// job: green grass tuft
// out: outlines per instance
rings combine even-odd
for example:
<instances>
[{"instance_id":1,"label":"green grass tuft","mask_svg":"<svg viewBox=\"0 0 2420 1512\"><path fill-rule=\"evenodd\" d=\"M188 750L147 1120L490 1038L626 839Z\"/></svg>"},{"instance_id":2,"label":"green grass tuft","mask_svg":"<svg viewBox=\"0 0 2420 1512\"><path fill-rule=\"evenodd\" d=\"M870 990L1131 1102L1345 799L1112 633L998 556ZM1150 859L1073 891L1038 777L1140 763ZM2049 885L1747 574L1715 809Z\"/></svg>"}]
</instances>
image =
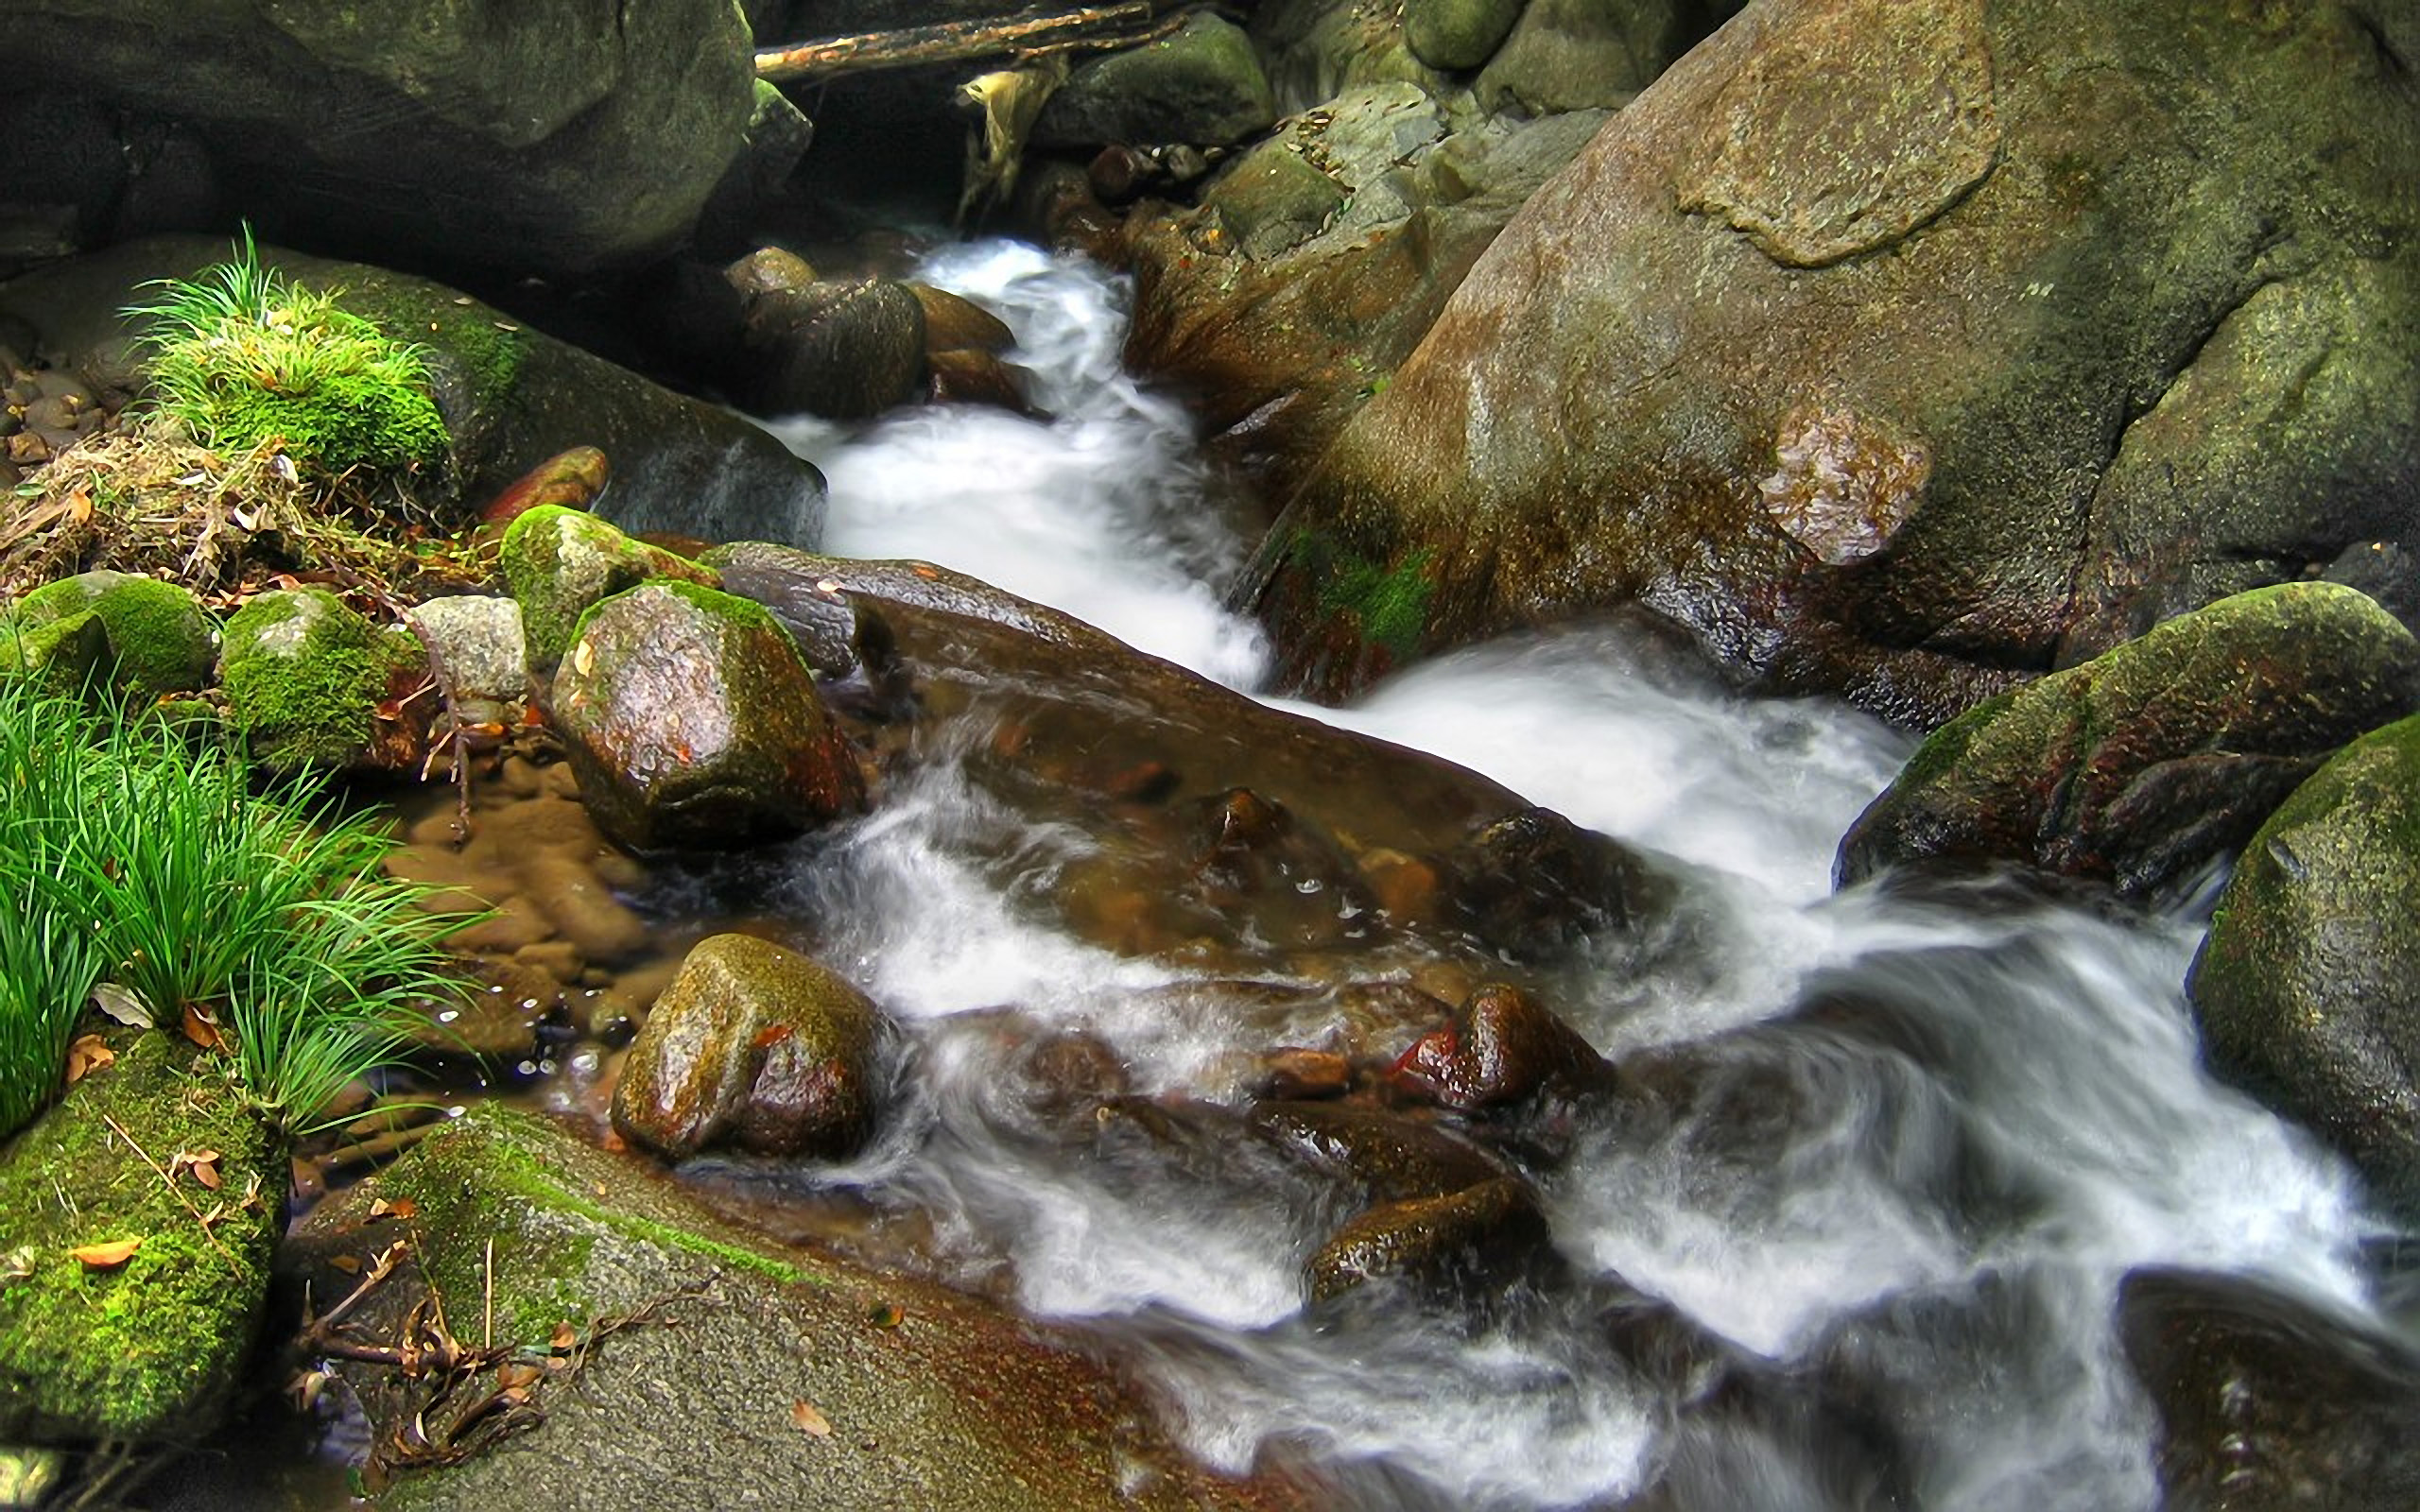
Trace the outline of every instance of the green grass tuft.
<instances>
[{"instance_id":1,"label":"green grass tuft","mask_svg":"<svg viewBox=\"0 0 2420 1512\"><path fill-rule=\"evenodd\" d=\"M0 1042L0 1110L30 1115L59 1085L65 1026L72 1026L97 978L130 991L163 1028L177 1028L190 1007L219 1024L247 1096L288 1133L309 1132L321 1109L344 1084L393 1062L429 1001L458 994L441 940L462 921L424 910L424 888L385 877L380 865L393 844L369 816L342 818L296 781L255 794L249 766L228 747L188 742L155 721L98 723L84 705L0 679L0 853L18 876L0 871L0 890L29 904L0 932L0 967L10 982ZM39 954L52 963L43 973L17 969Z\"/></svg>"},{"instance_id":2,"label":"green grass tuft","mask_svg":"<svg viewBox=\"0 0 2420 1512\"><path fill-rule=\"evenodd\" d=\"M424 349L389 338L370 321L337 307L340 291L302 288L262 266L248 227L230 260L192 278L154 281L162 298L126 312L154 322L145 338L151 389L161 406L212 449L250 451L276 441L296 463L335 476L355 469L392 472L443 460L451 441L429 391Z\"/></svg>"}]
</instances>

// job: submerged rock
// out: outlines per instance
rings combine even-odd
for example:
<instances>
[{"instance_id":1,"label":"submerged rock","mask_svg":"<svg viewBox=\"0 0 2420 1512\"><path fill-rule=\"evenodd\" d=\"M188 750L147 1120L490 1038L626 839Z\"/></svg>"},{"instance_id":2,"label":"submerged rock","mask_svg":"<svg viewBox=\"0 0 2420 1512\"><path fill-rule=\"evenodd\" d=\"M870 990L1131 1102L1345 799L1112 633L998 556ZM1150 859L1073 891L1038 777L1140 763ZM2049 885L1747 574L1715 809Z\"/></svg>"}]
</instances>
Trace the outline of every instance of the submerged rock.
<instances>
[{"instance_id":1,"label":"submerged rock","mask_svg":"<svg viewBox=\"0 0 2420 1512\"><path fill-rule=\"evenodd\" d=\"M770 1499L810 1512L949 1506L1016 1512L1207 1509L1251 1512L1321 1504L1313 1490L1275 1473L1225 1481L1184 1460L1113 1373L1038 1325L914 1278L873 1272L822 1253L782 1246L716 1218L641 1162L599 1154L539 1121L488 1108L446 1126L393 1165L320 1206L299 1228L286 1263L315 1297L340 1297L358 1283L358 1261L401 1237L391 1205L407 1197L415 1207L416 1261L372 1293L347 1324L359 1337L394 1338L434 1292L469 1343L492 1285L494 1337L547 1360L560 1325L579 1337L608 1317L636 1320L581 1355L577 1371L542 1370L529 1391L544 1426L397 1483L381 1500L428 1510L547 1505L577 1486L581 1505L614 1512ZM496 1390L493 1370L465 1383L360 1362L332 1361L370 1418L370 1443L388 1446L408 1423L428 1442L452 1442L463 1412ZM367 1468L375 1483L398 1469L382 1458Z\"/></svg>"},{"instance_id":2,"label":"submerged rock","mask_svg":"<svg viewBox=\"0 0 2420 1512\"><path fill-rule=\"evenodd\" d=\"M721 1143L766 1155L843 1159L863 1144L873 1125L877 1009L857 988L819 962L752 936L711 936L692 948L631 1045L613 1103L613 1125L626 1138L676 1161Z\"/></svg>"},{"instance_id":3,"label":"submerged rock","mask_svg":"<svg viewBox=\"0 0 2420 1512\"><path fill-rule=\"evenodd\" d=\"M1523 1103L1551 1090L1568 1096L1609 1082L1613 1072L1585 1039L1522 990L1500 983L1482 987L1456 1009L1451 1023L1422 1036L1391 1069L1390 1079L1401 1091L1456 1111L1472 1112Z\"/></svg>"},{"instance_id":4,"label":"submerged rock","mask_svg":"<svg viewBox=\"0 0 2420 1512\"><path fill-rule=\"evenodd\" d=\"M1387 1204L1356 1216L1321 1246L1305 1265L1305 1296L1315 1307L1376 1282L1390 1282L1429 1298L1475 1301L1493 1297L1537 1272L1552 1255L1548 1225L1527 1184L1513 1177L1498 1177L1449 1194Z\"/></svg>"},{"instance_id":5,"label":"submerged rock","mask_svg":"<svg viewBox=\"0 0 2420 1512\"><path fill-rule=\"evenodd\" d=\"M2244 593L2173 620L2094 660L1986 701L1933 733L1841 842L1836 875L1844 886L1898 865L1963 871L2011 863L2109 885L2121 897L2139 898L2173 890L2238 849L2275 805L2341 745L2420 707L2420 643L2373 601L2352 589L2314 581Z\"/></svg>"},{"instance_id":6,"label":"submerged rock","mask_svg":"<svg viewBox=\"0 0 2420 1512\"><path fill-rule=\"evenodd\" d=\"M2410 1428L2420 1419L2420 1360L2407 1344L2241 1278L2152 1269L2128 1275L2120 1292L2118 1322L2126 1357L2160 1416L2155 1456L2165 1506L2254 1512L2325 1507L2334 1512L2398 1512L2420 1503L2420 1454L2413 1451Z\"/></svg>"},{"instance_id":7,"label":"submerged rock","mask_svg":"<svg viewBox=\"0 0 2420 1512\"><path fill-rule=\"evenodd\" d=\"M2221 898L2187 985L2213 1071L2313 1131L2355 1162L2377 1194L2407 1215L2420 1214L2420 935L2412 902L2420 896L2420 715L2381 729L2347 746L2279 806L2250 842Z\"/></svg>"},{"instance_id":8,"label":"submerged rock","mask_svg":"<svg viewBox=\"0 0 2420 1512\"><path fill-rule=\"evenodd\" d=\"M651 581L607 599L583 615L554 682L550 710L587 803L601 829L632 849L725 846L796 833L859 809L865 799L863 779L846 741L831 723L794 641L759 604L691 583Z\"/></svg>"},{"instance_id":9,"label":"submerged rock","mask_svg":"<svg viewBox=\"0 0 2420 1512\"><path fill-rule=\"evenodd\" d=\"M1749 7L1662 75L1524 208L1287 506L1258 560L1252 599L1278 644L1283 685L1334 696L1434 649L1630 603L1685 624L1718 658L1776 688L1838 691L1896 720L1931 725L2029 675L2085 660L2175 614L2243 590L2314 575L2352 548L2414 546L2420 352L2406 338L2420 243L2394 231L2419 215L2420 119L2397 61L2420 52L2414 15L2292 4L2252 22L2190 2L2098 8L2066 0L1779 0Z\"/></svg>"}]
</instances>

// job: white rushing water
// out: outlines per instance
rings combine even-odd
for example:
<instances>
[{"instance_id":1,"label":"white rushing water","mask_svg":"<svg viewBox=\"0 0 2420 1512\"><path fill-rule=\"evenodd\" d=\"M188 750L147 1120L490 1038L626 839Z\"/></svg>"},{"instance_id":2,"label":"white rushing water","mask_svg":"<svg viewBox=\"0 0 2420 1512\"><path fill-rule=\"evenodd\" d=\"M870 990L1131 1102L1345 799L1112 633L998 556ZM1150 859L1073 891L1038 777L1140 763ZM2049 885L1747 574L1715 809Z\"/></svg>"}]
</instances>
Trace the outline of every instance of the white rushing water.
<instances>
[{"instance_id":1,"label":"white rushing water","mask_svg":"<svg viewBox=\"0 0 2420 1512\"><path fill-rule=\"evenodd\" d=\"M2032 902L1972 905L1829 887L1835 841L1906 755L1908 740L1833 704L1743 700L1643 655L1613 628L1579 628L1442 657L1320 718L1446 756L1579 821L1688 863L1711 960L1668 980L1590 983L1559 1009L1607 1052L1700 1046L1737 1087L1651 1141L1598 1131L1539 1181L1560 1250L1582 1283L1515 1316L1477 1325L1399 1316L1382 1328L1312 1328L1299 1309L1299 1257L1318 1236L1278 1190L1206 1196L1105 1163L1068 1163L988 1131L993 1068L973 1010L1003 1004L1098 1033L1135 1064L1145 1089L1193 1085L1247 1042L1231 1024L1137 990L1180 980L1178 969L1113 956L1047 928L994 893L961 842L1003 821L944 769L892 796L848 847L841 941L872 992L918 1034L921 1117L832 1181L859 1183L926 1209L945 1247L1006 1270L1027 1309L1091 1323L1142 1362L1186 1441L1219 1464L1241 1468L1272 1443L1316 1455L1367 1505L1553 1507L1618 1498L1660 1469L1709 1488L1698 1504L1777 1508L1860 1504L1824 1470L1825 1418L1742 1411L1711 1449L1674 1424L1682 1407L1608 1345L1601 1307L1623 1284L1660 1300L1779 1380L1849 1374L1890 1433L1912 1504L1964 1512L2151 1507L2150 1414L2115 1348L2110 1314L2120 1277L2147 1263L2241 1271L2363 1309L2362 1219L2344 1172L2200 1070L2181 984L2194 935L2178 922L2109 920ZM1137 645L1248 690L1263 662L1257 631L1219 607L1243 549L1223 531L1182 411L1119 374L1116 283L1025 248L992 243L945 252L923 275L991 306L1015 328L1048 421L932 407L856 430L797 422L782 428L831 478L830 550L931 558L1076 613ZM1848 1030L1780 1016L1815 996L1855 1005Z\"/></svg>"}]
</instances>

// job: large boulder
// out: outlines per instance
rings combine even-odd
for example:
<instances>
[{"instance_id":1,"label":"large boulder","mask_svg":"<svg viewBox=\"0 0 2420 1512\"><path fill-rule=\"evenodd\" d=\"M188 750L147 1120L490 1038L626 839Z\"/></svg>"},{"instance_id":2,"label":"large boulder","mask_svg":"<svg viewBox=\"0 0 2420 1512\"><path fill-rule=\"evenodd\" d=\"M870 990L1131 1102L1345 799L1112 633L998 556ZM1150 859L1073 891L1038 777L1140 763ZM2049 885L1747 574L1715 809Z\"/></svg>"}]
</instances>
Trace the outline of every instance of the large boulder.
<instances>
[{"instance_id":1,"label":"large boulder","mask_svg":"<svg viewBox=\"0 0 2420 1512\"><path fill-rule=\"evenodd\" d=\"M382 6L329 6L243 0L206 5L38 0L9 8L11 67L104 107L170 122L200 142L221 183L242 186L241 209L293 239L433 264L562 276L640 263L664 253L687 236L719 180L741 151L754 102L748 30L728 0L669 0L635 9L602 0L414 0Z\"/></svg>"},{"instance_id":2,"label":"large boulder","mask_svg":"<svg viewBox=\"0 0 2420 1512\"><path fill-rule=\"evenodd\" d=\"M1396 366L1414 350L1461 279L1522 203L1583 146L1601 117L1592 112L1522 123L1489 119L1457 127L1450 108L1411 82L1357 84L1243 154L1204 190L1197 208L1149 207L1128 220L1123 246L1136 276L1135 312L1125 353L1131 367L1182 391L1201 416L1212 449L1251 474L1271 498L1290 492L1361 405L1386 387Z\"/></svg>"},{"instance_id":3,"label":"large boulder","mask_svg":"<svg viewBox=\"0 0 2420 1512\"><path fill-rule=\"evenodd\" d=\"M711 936L691 949L631 1046L613 1099L613 1125L627 1139L675 1160L719 1143L768 1155L844 1158L862 1145L873 1126L877 1009L854 985L818 962L771 942L740 934Z\"/></svg>"},{"instance_id":4,"label":"large boulder","mask_svg":"<svg viewBox=\"0 0 2420 1512\"><path fill-rule=\"evenodd\" d=\"M441 1511L549 1505L570 1486L597 1512L774 1503L813 1512L948 1506L1007 1512L1261 1511L1325 1503L1278 1472L1228 1482L1185 1460L1116 1374L1049 1330L912 1276L873 1272L824 1253L784 1246L717 1218L640 1161L603 1155L541 1121L487 1108L450 1125L371 1178L324 1202L302 1222L283 1261L314 1297L338 1298L360 1285L362 1263L406 1235L397 1211L410 1211L412 1261L368 1293L344 1325L354 1340L404 1340L437 1315L475 1349L486 1334L542 1366L506 1371L522 1393L500 1399L496 1369L405 1371L361 1359L329 1361L369 1417L372 1485L416 1461L429 1468L386 1487L379 1504ZM478 1444L495 1415L542 1432L500 1435L482 1453L413 1452L415 1447Z\"/></svg>"},{"instance_id":5,"label":"large boulder","mask_svg":"<svg viewBox=\"0 0 2420 1512\"><path fill-rule=\"evenodd\" d=\"M2142 897L2171 890L2239 848L2278 802L2342 744L2420 708L2420 645L2402 625L2357 590L2327 583L2294 583L2254 591L2174 619L2097 659L1987 700L1934 732L1845 835L1836 869L1843 885L1900 865L1962 871L2011 863L2109 885L2120 896Z\"/></svg>"},{"instance_id":6,"label":"large boulder","mask_svg":"<svg viewBox=\"0 0 2420 1512\"><path fill-rule=\"evenodd\" d=\"M2379 1194L2407 1215L2420 1214L2420 715L2375 731L2345 747L2277 808L2249 844L2221 899L2187 984L2212 1067L2349 1157Z\"/></svg>"},{"instance_id":7,"label":"large boulder","mask_svg":"<svg viewBox=\"0 0 2420 1512\"><path fill-rule=\"evenodd\" d=\"M100 626L107 649L108 679L112 685L143 698L199 689L208 683L218 656L218 629L193 593L180 586L133 574L104 570L74 575L36 589L0 614L0 671L21 665L37 669L46 665L36 648L44 643L76 638L70 621L88 614ZM59 626L47 638L41 632Z\"/></svg>"},{"instance_id":8,"label":"large boulder","mask_svg":"<svg viewBox=\"0 0 2420 1512\"><path fill-rule=\"evenodd\" d=\"M656 579L611 597L583 615L552 686L551 713L590 810L605 833L636 850L730 845L796 833L854 811L864 802L863 781L850 747L832 725L791 636L759 604L691 583Z\"/></svg>"},{"instance_id":9,"label":"large boulder","mask_svg":"<svg viewBox=\"0 0 2420 1512\"><path fill-rule=\"evenodd\" d=\"M1492 110L1516 109L1539 114L1580 109L1619 107L1630 100L1737 6L1696 0L1530 0L1513 10L1517 22L1482 51L1473 45L1463 55L1477 54L1478 62L1441 66L1485 67L1475 86L1480 102ZM1407 27L1415 51L1423 55L1424 29L1410 26L1416 12L1438 8L1407 6Z\"/></svg>"},{"instance_id":10,"label":"large boulder","mask_svg":"<svg viewBox=\"0 0 2420 1512\"><path fill-rule=\"evenodd\" d=\"M486 504L540 463L579 447L596 447L611 462L613 482L600 509L632 530L663 530L703 539L773 539L806 546L821 537L823 499L821 475L768 434L722 408L680 394L540 332L445 285L377 267L262 248L261 262L306 286L341 289L340 307L424 350L432 393L450 438L443 475L414 478L413 501L430 514L458 514ZM150 280L191 277L230 257L228 243L196 236L163 236L44 267L0 286L0 314L22 318L67 364L123 366L135 325L122 312L157 298Z\"/></svg>"},{"instance_id":11,"label":"large boulder","mask_svg":"<svg viewBox=\"0 0 2420 1512\"><path fill-rule=\"evenodd\" d=\"M1690 627L1721 659L1782 688L1840 690L1893 717L1930 724L2026 676L2086 659L2174 614L2233 593L2419 546L2420 351L2408 318L2419 295L2419 119L2399 61L2420 50L2420 16L2297 0L2251 14L2198 0L2109 8L2068 0L1768 0L1743 11L1625 108L1495 241L1389 386L1354 421L1268 538L1250 596L1276 633L1286 684L1332 695L1426 651L1611 605L1642 602Z\"/></svg>"}]
</instances>

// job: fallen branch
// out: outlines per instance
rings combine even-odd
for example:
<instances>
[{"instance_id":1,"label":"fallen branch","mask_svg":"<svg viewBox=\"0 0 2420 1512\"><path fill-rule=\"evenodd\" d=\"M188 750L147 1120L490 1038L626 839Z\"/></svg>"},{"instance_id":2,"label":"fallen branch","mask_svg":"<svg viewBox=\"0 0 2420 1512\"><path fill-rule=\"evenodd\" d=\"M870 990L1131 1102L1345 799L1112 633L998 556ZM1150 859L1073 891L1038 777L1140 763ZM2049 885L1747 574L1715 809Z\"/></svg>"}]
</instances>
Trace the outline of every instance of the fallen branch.
<instances>
[{"instance_id":1,"label":"fallen branch","mask_svg":"<svg viewBox=\"0 0 2420 1512\"><path fill-rule=\"evenodd\" d=\"M758 50L754 58L757 77L770 81L790 82L832 77L842 74L966 60L1003 55L1032 55L1079 47L1111 48L1128 45L1154 27L1159 9L1151 0L1127 0L1119 4L1057 12L952 22L818 40L786 47Z\"/></svg>"}]
</instances>

